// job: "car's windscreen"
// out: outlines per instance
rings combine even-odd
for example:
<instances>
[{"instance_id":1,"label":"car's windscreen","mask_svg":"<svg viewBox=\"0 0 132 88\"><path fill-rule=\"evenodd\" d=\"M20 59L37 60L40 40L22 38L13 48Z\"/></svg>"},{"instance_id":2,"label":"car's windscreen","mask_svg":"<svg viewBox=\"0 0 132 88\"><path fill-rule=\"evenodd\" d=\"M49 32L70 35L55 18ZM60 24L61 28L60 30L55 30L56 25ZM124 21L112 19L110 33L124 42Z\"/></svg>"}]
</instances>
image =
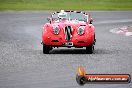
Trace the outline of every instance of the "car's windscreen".
<instances>
[{"instance_id":1,"label":"car's windscreen","mask_svg":"<svg viewBox=\"0 0 132 88\"><path fill-rule=\"evenodd\" d=\"M75 20L87 22L87 18L88 19L86 15L82 13L70 12L66 12L67 14L66 19L69 20ZM56 14L52 15L53 21L54 19L59 20L58 15L58 13L54 13Z\"/></svg>"}]
</instances>

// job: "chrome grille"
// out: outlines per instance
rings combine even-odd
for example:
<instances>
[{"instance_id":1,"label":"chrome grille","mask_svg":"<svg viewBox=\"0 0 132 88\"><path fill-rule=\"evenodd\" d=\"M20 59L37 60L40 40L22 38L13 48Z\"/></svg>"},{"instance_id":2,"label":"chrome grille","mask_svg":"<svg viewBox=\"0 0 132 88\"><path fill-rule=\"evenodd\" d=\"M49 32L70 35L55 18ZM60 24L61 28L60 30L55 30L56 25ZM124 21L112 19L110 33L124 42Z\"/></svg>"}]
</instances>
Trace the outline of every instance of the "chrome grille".
<instances>
[{"instance_id":1,"label":"chrome grille","mask_svg":"<svg viewBox=\"0 0 132 88\"><path fill-rule=\"evenodd\" d=\"M72 27L70 26L66 26L65 29L65 38L68 42L71 38L72 34Z\"/></svg>"}]
</instances>

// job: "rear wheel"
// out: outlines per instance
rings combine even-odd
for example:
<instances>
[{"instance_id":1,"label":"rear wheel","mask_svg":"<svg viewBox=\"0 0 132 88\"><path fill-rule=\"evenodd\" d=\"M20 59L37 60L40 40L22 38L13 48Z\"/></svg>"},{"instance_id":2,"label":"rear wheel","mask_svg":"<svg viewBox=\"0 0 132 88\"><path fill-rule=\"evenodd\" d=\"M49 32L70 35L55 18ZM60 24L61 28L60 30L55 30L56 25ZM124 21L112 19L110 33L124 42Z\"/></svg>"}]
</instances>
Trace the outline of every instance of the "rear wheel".
<instances>
[{"instance_id":1,"label":"rear wheel","mask_svg":"<svg viewBox=\"0 0 132 88\"><path fill-rule=\"evenodd\" d=\"M53 49L51 48L53 47L49 46L43 44L43 54L49 54L49 51Z\"/></svg>"},{"instance_id":2,"label":"rear wheel","mask_svg":"<svg viewBox=\"0 0 132 88\"><path fill-rule=\"evenodd\" d=\"M91 45L86 47L86 53L91 54L94 52L94 44Z\"/></svg>"}]
</instances>

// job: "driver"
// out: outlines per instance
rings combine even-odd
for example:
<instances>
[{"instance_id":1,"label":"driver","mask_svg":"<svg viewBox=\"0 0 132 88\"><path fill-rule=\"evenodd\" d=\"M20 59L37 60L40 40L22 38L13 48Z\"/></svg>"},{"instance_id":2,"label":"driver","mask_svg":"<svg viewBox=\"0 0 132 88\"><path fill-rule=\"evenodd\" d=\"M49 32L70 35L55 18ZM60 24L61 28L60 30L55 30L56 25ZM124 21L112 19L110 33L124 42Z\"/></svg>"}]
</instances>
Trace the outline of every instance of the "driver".
<instances>
[{"instance_id":1,"label":"driver","mask_svg":"<svg viewBox=\"0 0 132 88\"><path fill-rule=\"evenodd\" d=\"M63 11L65 10L61 10L59 14L58 12L58 16L59 20L66 20L67 18L67 13L65 12Z\"/></svg>"}]
</instances>

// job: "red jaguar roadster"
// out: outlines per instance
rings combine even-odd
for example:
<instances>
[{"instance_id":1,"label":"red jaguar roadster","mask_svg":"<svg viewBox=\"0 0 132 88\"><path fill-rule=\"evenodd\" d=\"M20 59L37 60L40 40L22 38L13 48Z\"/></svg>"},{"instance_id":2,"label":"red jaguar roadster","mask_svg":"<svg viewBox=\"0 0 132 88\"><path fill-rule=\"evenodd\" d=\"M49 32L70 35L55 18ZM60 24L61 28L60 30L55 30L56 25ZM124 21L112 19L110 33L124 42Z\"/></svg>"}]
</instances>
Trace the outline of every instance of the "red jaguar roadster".
<instances>
[{"instance_id":1,"label":"red jaguar roadster","mask_svg":"<svg viewBox=\"0 0 132 88\"><path fill-rule=\"evenodd\" d=\"M81 48L86 47L86 53L88 53L92 54L94 51L94 46L96 41L95 36L95 30L93 25L92 24L92 19L90 18L90 14L84 12L78 11L67 11L61 10L60 12L56 12L54 13L48 18L46 19L50 22L45 24L44 24L42 32L42 40L41 44L43 45L43 52L44 54L48 54L50 50L51 50L55 47L66 47L71 48L69 47Z\"/></svg>"}]
</instances>

